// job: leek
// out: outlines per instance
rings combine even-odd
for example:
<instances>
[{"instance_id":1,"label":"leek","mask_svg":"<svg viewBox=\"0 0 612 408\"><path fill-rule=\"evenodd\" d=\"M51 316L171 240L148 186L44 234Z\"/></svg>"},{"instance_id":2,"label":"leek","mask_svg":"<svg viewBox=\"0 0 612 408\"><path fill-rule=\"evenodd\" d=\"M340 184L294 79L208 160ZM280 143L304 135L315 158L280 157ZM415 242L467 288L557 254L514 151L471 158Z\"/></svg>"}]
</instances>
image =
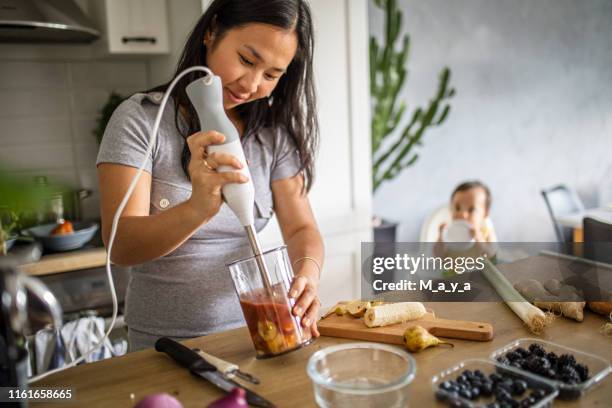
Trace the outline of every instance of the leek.
<instances>
[{"instance_id":1,"label":"leek","mask_svg":"<svg viewBox=\"0 0 612 408\"><path fill-rule=\"evenodd\" d=\"M485 260L485 267L482 272L486 278L506 304L527 326L532 333L536 334L540 334L545 328L554 318L552 314L547 314L537 307L528 302L513 286L499 270L489 260Z\"/></svg>"}]
</instances>

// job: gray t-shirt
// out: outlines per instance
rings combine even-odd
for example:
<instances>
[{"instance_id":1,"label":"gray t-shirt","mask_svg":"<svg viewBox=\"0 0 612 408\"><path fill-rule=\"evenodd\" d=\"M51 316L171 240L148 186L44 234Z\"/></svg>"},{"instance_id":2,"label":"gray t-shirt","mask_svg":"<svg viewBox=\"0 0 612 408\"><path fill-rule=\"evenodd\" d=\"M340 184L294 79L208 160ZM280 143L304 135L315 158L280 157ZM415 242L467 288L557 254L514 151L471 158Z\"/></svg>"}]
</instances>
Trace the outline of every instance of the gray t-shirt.
<instances>
[{"instance_id":1,"label":"gray t-shirt","mask_svg":"<svg viewBox=\"0 0 612 408\"><path fill-rule=\"evenodd\" d=\"M134 267L126 295L126 321L130 329L156 336L195 337L244 325L244 320L226 263L252 255L243 228L231 210L224 204L216 215L176 250L165 256ZM255 224L258 231L262 229L273 215L273 203L271 181L295 176L299 169L299 154L291 137L281 129L265 129L257 134L248 134L242 141L255 189ZM99 151L97 163L116 163L138 168L145 156L150 132L162 98L162 93L134 94L116 109L107 126ZM164 111L156 142L144 169L152 175L150 214L157 214L187 200L191 193L191 185L181 166L181 154L184 142L175 125L175 109L170 99Z\"/></svg>"}]
</instances>

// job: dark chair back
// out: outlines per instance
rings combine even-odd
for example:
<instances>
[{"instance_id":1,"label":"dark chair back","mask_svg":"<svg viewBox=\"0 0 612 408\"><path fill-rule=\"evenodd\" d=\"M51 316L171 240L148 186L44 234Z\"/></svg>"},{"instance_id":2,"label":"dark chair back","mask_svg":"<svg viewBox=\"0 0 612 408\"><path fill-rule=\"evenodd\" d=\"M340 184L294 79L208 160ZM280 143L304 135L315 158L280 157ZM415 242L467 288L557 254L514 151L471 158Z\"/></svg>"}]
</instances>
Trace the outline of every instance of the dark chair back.
<instances>
[{"instance_id":1,"label":"dark chair back","mask_svg":"<svg viewBox=\"0 0 612 408\"><path fill-rule=\"evenodd\" d=\"M584 257L595 261L608 263L612 264L612 224L596 220L596 219L585 217L583 221L584 239Z\"/></svg>"},{"instance_id":2,"label":"dark chair back","mask_svg":"<svg viewBox=\"0 0 612 408\"><path fill-rule=\"evenodd\" d=\"M565 185L558 185L556 186L540 191L541 192L552 220L556 235L559 242L567 243L573 241L573 232L571 228L564 227L557 222L556 217L569 214L584 211L584 206L581 200L575 192Z\"/></svg>"}]
</instances>

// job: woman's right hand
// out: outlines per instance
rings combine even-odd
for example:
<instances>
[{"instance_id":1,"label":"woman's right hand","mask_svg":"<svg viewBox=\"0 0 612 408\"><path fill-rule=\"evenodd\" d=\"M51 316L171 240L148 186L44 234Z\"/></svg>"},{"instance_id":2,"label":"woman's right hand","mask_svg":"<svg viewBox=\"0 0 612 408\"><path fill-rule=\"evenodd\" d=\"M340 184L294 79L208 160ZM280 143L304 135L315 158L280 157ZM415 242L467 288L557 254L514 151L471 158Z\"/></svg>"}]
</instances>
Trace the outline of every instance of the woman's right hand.
<instances>
[{"instance_id":1,"label":"woman's right hand","mask_svg":"<svg viewBox=\"0 0 612 408\"><path fill-rule=\"evenodd\" d=\"M217 172L216 170L219 166L226 165L231 166L239 170L243 168L242 163L233 155L215 152L210 154L206 154L206 148L210 145L224 143L225 135L215 131L207 131L193 134L186 139L191 155L188 171L190 176L192 187L192 194L188 201L194 210L205 219L210 219L218 212L223 202L221 191L222 186L229 183L244 183L248 181L247 177L238 172Z\"/></svg>"}]
</instances>

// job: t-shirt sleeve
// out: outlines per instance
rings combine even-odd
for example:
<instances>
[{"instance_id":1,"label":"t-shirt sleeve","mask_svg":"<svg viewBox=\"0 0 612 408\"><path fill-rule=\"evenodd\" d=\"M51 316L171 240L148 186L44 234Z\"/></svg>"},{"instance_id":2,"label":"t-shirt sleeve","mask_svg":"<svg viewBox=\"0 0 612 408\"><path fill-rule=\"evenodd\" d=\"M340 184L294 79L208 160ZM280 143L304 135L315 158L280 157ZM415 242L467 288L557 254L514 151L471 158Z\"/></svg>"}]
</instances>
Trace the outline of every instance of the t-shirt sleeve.
<instances>
[{"instance_id":1,"label":"t-shirt sleeve","mask_svg":"<svg viewBox=\"0 0 612 408\"><path fill-rule=\"evenodd\" d=\"M114 112L107 125L100 146L97 158L96 165L103 163L112 163L121 164L137 168L141 165L146 155L148 139L151 129L151 124L142 105L132 100L128 99L120 104ZM152 172L152 155L148 155L144 170L150 173Z\"/></svg>"},{"instance_id":2,"label":"t-shirt sleeve","mask_svg":"<svg viewBox=\"0 0 612 408\"><path fill-rule=\"evenodd\" d=\"M274 153L275 160L273 168L271 172L271 181L293 177L298 174L301 165L299 152L296 144L294 140L288 132L284 130L278 130L276 133L276 137Z\"/></svg>"}]
</instances>

